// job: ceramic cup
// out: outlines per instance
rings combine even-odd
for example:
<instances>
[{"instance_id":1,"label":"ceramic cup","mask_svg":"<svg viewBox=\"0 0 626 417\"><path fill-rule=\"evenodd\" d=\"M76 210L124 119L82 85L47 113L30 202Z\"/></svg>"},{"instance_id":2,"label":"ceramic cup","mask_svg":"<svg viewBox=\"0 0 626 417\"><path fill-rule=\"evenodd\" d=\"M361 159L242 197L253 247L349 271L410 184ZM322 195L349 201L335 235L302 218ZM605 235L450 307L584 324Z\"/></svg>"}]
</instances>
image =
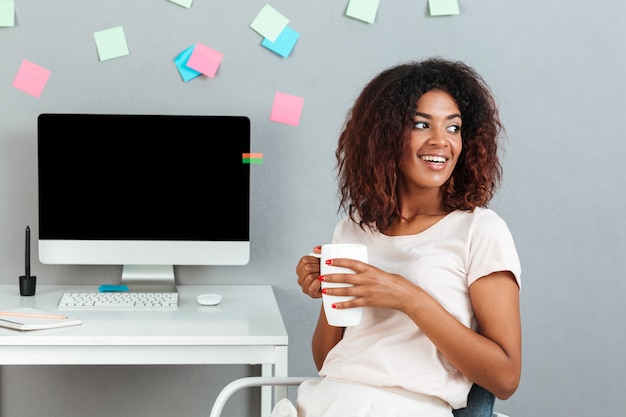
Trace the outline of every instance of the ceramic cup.
<instances>
[{"instance_id":1,"label":"ceramic cup","mask_svg":"<svg viewBox=\"0 0 626 417\"><path fill-rule=\"evenodd\" d=\"M355 259L364 262L368 263L367 247L362 244L340 243L336 244L328 244L322 245L320 263L320 275L339 274L354 274L355 272L348 268L338 267L325 264L328 259L343 258ZM350 296L335 296L322 294L322 299L325 313L328 323L333 326L344 327L358 325L362 319L363 307L340 309L333 308L332 305L336 303L350 300L354 298ZM321 286L325 288L341 287L352 286L352 284L337 282L330 282L322 281Z\"/></svg>"}]
</instances>

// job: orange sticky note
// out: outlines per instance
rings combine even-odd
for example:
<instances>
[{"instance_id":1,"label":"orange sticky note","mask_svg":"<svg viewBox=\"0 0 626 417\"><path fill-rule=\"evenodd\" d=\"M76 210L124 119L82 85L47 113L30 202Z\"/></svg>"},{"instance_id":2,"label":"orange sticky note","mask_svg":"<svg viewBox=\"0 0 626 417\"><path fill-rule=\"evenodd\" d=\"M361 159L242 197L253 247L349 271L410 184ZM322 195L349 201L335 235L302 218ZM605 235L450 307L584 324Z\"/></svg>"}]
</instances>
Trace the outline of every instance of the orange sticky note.
<instances>
[{"instance_id":1,"label":"orange sticky note","mask_svg":"<svg viewBox=\"0 0 626 417\"><path fill-rule=\"evenodd\" d=\"M304 98L279 92L275 93L274 101L270 117L270 120L281 123L297 126L299 123L304 101Z\"/></svg>"},{"instance_id":2,"label":"orange sticky note","mask_svg":"<svg viewBox=\"0 0 626 417\"><path fill-rule=\"evenodd\" d=\"M242 163L247 164L262 164L263 162L263 154L261 153L243 153L242 156Z\"/></svg>"},{"instance_id":3,"label":"orange sticky note","mask_svg":"<svg viewBox=\"0 0 626 417\"><path fill-rule=\"evenodd\" d=\"M15 77L12 86L18 89L37 98L39 98L46 84L51 73L50 71L25 59L24 59Z\"/></svg>"}]
</instances>

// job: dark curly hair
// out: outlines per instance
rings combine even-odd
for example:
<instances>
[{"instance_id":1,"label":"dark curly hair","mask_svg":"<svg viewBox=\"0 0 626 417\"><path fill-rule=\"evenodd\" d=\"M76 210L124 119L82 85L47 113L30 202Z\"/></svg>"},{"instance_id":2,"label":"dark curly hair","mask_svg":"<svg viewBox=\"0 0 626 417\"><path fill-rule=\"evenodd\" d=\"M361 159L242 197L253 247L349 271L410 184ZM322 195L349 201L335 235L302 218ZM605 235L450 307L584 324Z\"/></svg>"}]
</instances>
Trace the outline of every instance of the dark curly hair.
<instances>
[{"instance_id":1,"label":"dark curly hair","mask_svg":"<svg viewBox=\"0 0 626 417\"><path fill-rule=\"evenodd\" d=\"M340 135L336 153L340 201L339 208L343 210L362 227L384 231L400 216L397 188L400 156L408 149L417 101L423 94L432 90L440 90L448 93L455 99L462 116L462 151L451 178L442 186L443 208L447 213L456 210L470 211L479 206L486 207L500 183L502 170L498 155L498 140L503 128L495 101L487 84L475 70L461 62L454 62L439 58L432 58L419 62L411 62L395 66L380 73L367 84L348 113L344 127Z\"/></svg>"}]
</instances>

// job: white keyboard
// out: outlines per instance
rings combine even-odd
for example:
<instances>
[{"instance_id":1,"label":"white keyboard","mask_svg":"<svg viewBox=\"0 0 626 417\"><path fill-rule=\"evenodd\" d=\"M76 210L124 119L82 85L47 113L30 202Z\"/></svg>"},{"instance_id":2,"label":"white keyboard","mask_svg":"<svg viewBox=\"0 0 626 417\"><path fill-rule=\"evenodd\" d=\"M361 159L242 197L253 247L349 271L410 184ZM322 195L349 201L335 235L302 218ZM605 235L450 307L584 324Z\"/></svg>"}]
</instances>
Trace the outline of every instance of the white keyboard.
<instances>
[{"instance_id":1,"label":"white keyboard","mask_svg":"<svg viewBox=\"0 0 626 417\"><path fill-rule=\"evenodd\" d=\"M178 308L178 292L67 292L62 294L58 307L61 310L173 310Z\"/></svg>"}]
</instances>

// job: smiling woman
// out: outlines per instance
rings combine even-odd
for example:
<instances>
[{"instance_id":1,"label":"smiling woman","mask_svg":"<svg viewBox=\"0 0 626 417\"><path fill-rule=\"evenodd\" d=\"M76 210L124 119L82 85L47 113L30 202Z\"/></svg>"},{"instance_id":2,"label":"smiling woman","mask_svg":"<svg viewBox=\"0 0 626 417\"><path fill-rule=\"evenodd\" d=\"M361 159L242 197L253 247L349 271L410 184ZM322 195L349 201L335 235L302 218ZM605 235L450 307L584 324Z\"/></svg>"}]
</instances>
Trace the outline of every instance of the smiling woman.
<instances>
[{"instance_id":1,"label":"smiling woman","mask_svg":"<svg viewBox=\"0 0 626 417\"><path fill-rule=\"evenodd\" d=\"M336 303L336 309L366 307L359 325L343 328L329 325L321 308L312 343L313 357L323 379L303 382L298 391L298 410L301 417L330 417L350 415L362 417L427 415L431 417L451 417L454 410L464 408L473 383L506 400L517 389L521 368L521 328L519 304L520 265L513 239L505 222L487 206L502 176L497 144L502 129L494 99L482 78L467 64L431 58L422 62L413 62L386 69L367 84L350 111L336 149L341 206L347 215L335 228L333 243L364 243L368 250L368 263L342 258L328 260L335 266L352 269L355 274L328 274L321 277L318 257L303 255L295 269L302 292L316 299L324 294L355 297L350 301ZM320 281L353 284L339 288L320 288Z\"/></svg>"},{"instance_id":2,"label":"smiling woman","mask_svg":"<svg viewBox=\"0 0 626 417\"><path fill-rule=\"evenodd\" d=\"M430 190L438 195L440 189L451 176L462 150L461 129L461 115L455 100L446 92L439 90L432 90L421 96L418 100L414 126L410 132L409 149L401 156L399 164L400 175L398 192L404 195L403 200L408 202L413 195L421 199L421 193ZM435 198L436 206L431 208L431 214L446 214ZM424 214L422 207L419 213L408 212L400 214L403 219L409 219L418 214ZM405 207L410 211L413 205L406 204Z\"/></svg>"}]
</instances>

